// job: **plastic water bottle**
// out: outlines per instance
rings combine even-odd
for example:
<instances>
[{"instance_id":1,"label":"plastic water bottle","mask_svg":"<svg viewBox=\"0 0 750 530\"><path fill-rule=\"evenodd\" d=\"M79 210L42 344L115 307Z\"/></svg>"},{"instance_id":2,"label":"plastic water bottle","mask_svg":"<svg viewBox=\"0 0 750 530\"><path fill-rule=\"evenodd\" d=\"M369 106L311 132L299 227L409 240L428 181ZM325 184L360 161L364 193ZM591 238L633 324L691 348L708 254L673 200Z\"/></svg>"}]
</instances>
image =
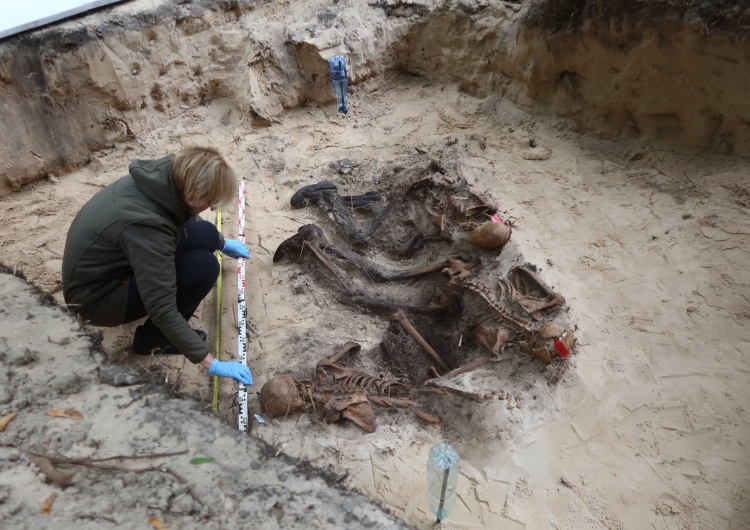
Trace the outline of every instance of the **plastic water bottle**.
<instances>
[{"instance_id":1,"label":"plastic water bottle","mask_svg":"<svg viewBox=\"0 0 750 530\"><path fill-rule=\"evenodd\" d=\"M455 449L446 443L441 443L431 448L428 458L427 469L427 475L428 487L427 496L430 509L436 515L437 523L441 522L453 508L457 499L456 487L459 473L459 457Z\"/></svg>"},{"instance_id":2,"label":"plastic water bottle","mask_svg":"<svg viewBox=\"0 0 750 530\"><path fill-rule=\"evenodd\" d=\"M329 67L333 86L337 96L339 111L344 114L348 113L346 97L348 86L348 80L346 70L346 63L344 57L337 55L329 58Z\"/></svg>"}]
</instances>

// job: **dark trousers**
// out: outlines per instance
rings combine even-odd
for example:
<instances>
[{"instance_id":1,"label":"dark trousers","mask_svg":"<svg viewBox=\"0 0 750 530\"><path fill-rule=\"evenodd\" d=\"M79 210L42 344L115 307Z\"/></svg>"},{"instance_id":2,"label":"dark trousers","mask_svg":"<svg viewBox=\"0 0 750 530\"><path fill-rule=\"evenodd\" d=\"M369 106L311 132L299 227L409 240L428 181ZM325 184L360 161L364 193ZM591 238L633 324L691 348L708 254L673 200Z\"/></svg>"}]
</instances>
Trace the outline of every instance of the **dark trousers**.
<instances>
[{"instance_id":1,"label":"dark trousers","mask_svg":"<svg viewBox=\"0 0 750 530\"><path fill-rule=\"evenodd\" d=\"M176 249L175 261L177 294L176 301L178 311L187 321L191 318L200 303L208 294L215 284L219 274L219 264L214 254L219 248L222 238L215 226L207 220L190 219L182 228ZM143 305L134 274L129 278L128 293L128 304L125 323L133 321L148 315ZM149 338L158 342L164 335L149 318L140 329L140 333Z\"/></svg>"}]
</instances>

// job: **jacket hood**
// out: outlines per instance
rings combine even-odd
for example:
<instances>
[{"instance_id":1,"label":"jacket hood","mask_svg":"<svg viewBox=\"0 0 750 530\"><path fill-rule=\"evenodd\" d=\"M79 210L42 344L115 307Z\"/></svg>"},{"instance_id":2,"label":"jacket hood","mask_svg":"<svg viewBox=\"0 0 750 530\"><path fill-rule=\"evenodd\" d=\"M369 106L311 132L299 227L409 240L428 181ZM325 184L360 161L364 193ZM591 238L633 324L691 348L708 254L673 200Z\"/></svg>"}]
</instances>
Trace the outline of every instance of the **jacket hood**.
<instances>
[{"instance_id":1,"label":"jacket hood","mask_svg":"<svg viewBox=\"0 0 750 530\"><path fill-rule=\"evenodd\" d=\"M189 209L183 202L173 180L173 166L174 154L163 158L155 160L134 160L129 166L129 172L141 192L159 205L172 217L179 223L185 223L192 215Z\"/></svg>"}]
</instances>

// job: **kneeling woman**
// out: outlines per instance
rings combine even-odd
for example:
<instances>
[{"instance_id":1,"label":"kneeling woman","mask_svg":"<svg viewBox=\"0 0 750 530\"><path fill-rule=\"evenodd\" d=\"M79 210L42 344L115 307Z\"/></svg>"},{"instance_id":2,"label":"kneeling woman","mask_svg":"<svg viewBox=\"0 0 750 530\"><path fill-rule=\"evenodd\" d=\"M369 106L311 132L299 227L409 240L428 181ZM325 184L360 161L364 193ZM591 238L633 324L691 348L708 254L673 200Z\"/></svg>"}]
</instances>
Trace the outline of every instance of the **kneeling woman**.
<instances>
[{"instance_id":1,"label":"kneeling woman","mask_svg":"<svg viewBox=\"0 0 750 530\"><path fill-rule=\"evenodd\" d=\"M132 349L139 355L181 353L192 362L208 369L209 374L236 379L246 385L253 384L250 369L239 362L223 362L214 358L205 342L206 332L191 329L187 322L203 299L211 290L219 274L219 264L213 253L217 250L233 258L249 258L249 251L241 241L224 238L214 225L196 217L204 209L228 205L233 201L236 185L235 174L218 152L210 148L192 147L158 160L138 160L129 164L129 173L100 191L85 204L73 221L67 236L62 267L64 296L68 307L86 322L98 326L116 326L148 316L144 324L136 328Z\"/></svg>"}]
</instances>

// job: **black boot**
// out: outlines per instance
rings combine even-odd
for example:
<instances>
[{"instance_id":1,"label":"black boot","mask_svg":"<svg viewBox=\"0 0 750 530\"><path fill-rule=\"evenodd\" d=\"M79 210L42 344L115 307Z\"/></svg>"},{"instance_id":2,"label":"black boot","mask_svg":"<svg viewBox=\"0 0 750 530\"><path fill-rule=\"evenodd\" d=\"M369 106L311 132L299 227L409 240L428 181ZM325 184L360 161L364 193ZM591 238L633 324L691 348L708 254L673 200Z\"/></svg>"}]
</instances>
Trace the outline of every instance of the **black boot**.
<instances>
[{"instance_id":1,"label":"black boot","mask_svg":"<svg viewBox=\"0 0 750 530\"><path fill-rule=\"evenodd\" d=\"M135 331L133 341L133 351L139 355L164 354L181 354L160 332L150 334L144 331L144 326L138 326ZM199 329L192 330L205 342L207 339L207 333Z\"/></svg>"}]
</instances>

